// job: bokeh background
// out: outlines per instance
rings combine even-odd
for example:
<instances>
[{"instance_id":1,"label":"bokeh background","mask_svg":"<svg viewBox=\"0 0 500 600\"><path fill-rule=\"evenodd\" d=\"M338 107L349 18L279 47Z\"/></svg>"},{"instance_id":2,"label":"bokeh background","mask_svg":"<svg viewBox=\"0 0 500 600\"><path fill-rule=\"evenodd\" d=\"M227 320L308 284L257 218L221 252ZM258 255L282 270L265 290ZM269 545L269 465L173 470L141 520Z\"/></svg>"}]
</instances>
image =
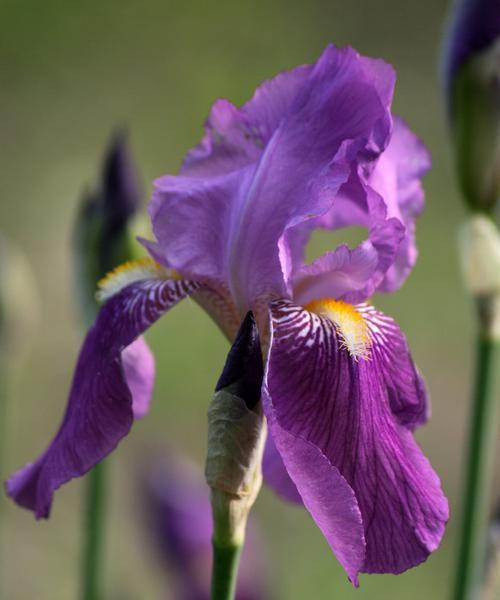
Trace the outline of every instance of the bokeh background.
<instances>
[{"instance_id":1,"label":"bokeh background","mask_svg":"<svg viewBox=\"0 0 500 600\"><path fill-rule=\"evenodd\" d=\"M38 284L41 324L30 340L30 354L17 371L9 401L5 473L33 459L45 446L61 418L82 334L74 299L69 246L72 226L83 187L94 183L100 159L114 127L126 124L132 149L141 173L146 207L153 177L176 170L185 151L198 141L209 106L219 96L240 104L250 97L258 82L296 64L313 61L328 42L353 46L365 54L384 58L398 69L395 108L423 138L433 154L434 168L426 178L427 208L418 225L420 260L404 288L390 297L375 297L376 305L394 316L407 334L416 359L427 380L433 397L433 419L417 436L440 476L451 501L452 517L443 546L423 566L399 576L362 576L360 590L352 589L326 543L306 512L284 504L264 489L254 511L266 539L273 600L345 598L443 599L449 586L455 540L473 341L473 314L461 286L456 254L456 229L464 213L453 176L437 68L441 34L447 6L444 0L403 1L329 0L255 2L135 0L104 0L72 1L0 0L0 230L23 248L31 262ZM111 457L112 490L108 499L107 557L105 564L105 598L113 600L170 598L165 574L160 572L142 528L137 501L137 477L151 448L176 447L202 464L205 452L205 409L228 348L223 336L195 304L187 300L173 310L147 336L157 358L157 382L152 410ZM50 521L36 523L31 514L3 500L3 580L5 599L65 600L77 598L83 481L75 481L58 491ZM322 236L314 239L313 254L339 240ZM497 468L496 495L500 493Z\"/></svg>"}]
</instances>

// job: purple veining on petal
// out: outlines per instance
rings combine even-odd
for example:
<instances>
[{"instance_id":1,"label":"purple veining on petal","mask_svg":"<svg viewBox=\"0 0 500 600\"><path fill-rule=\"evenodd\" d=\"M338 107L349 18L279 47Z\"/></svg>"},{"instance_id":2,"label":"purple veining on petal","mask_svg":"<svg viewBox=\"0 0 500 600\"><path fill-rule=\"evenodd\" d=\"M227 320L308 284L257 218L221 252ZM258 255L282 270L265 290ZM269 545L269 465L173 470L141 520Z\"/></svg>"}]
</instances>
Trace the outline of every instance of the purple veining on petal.
<instances>
[{"instance_id":1,"label":"purple veining on petal","mask_svg":"<svg viewBox=\"0 0 500 600\"><path fill-rule=\"evenodd\" d=\"M331 463L318 446L280 426L271 395L264 389L264 405L270 433L291 478L295 484L304 504L330 545L335 555L346 571L353 585L358 586L358 574L362 567L365 554L365 542L361 515L354 492L336 467ZM287 483L287 488L280 487L280 494L285 495L291 491ZM273 479L270 483L276 485L277 481Z\"/></svg>"},{"instance_id":2,"label":"purple veining on petal","mask_svg":"<svg viewBox=\"0 0 500 600\"><path fill-rule=\"evenodd\" d=\"M411 430L426 423L430 416L430 403L424 380L413 361L406 339L396 322L390 317L368 305L361 305L356 308L366 320L373 342L371 353L371 360L376 366L383 379L386 389L391 410L393 414L401 424Z\"/></svg>"},{"instance_id":3,"label":"purple veining on petal","mask_svg":"<svg viewBox=\"0 0 500 600\"><path fill-rule=\"evenodd\" d=\"M49 516L54 491L68 481L85 473L112 451L131 428L134 417L132 393L140 391L136 378L130 390L127 379L132 377L130 365L123 367L122 352L167 310L200 286L195 282L185 281L143 280L126 287L103 305L94 324L88 333L79 356L64 418L58 432L45 452L33 463L29 464L12 476L6 483L7 492L19 505L34 511L36 518L45 518ZM144 410L144 394L135 409ZM130 353L125 359L126 364L130 358Z\"/></svg>"},{"instance_id":4,"label":"purple veining on petal","mask_svg":"<svg viewBox=\"0 0 500 600\"><path fill-rule=\"evenodd\" d=\"M290 502L302 504L302 499L295 484L290 477L284 465L280 454L275 445L272 435L268 435L263 458L262 469L264 481L284 499Z\"/></svg>"},{"instance_id":5,"label":"purple veining on petal","mask_svg":"<svg viewBox=\"0 0 500 600\"><path fill-rule=\"evenodd\" d=\"M391 363L393 352L406 350L406 343L392 320L368 308L363 309L372 333L371 359L354 359L339 343L335 324L328 319L309 312L287 301L272 303L272 337L266 381L268 395L264 405L270 424L270 432L287 469L307 507L327 538L350 577L357 571L399 573L423 561L440 543L448 516L448 507L436 474L415 442L409 429L421 421L426 411L422 383L411 362L409 355L402 359L401 370ZM325 485L333 485L339 473L348 486L361 513L367 551L361 564L338 555L335 545L349 543L348 535L333 528L326 534L324 507L306 502L308 495L317 498L316 483L307 479L320 465ZM284 431L288 440L302 440L299 444L281 442ZM328 474L325 464L331 465L332 473ZM338 509L343 512L347 509L345 502Z\"/></svg>"}]
</instances>

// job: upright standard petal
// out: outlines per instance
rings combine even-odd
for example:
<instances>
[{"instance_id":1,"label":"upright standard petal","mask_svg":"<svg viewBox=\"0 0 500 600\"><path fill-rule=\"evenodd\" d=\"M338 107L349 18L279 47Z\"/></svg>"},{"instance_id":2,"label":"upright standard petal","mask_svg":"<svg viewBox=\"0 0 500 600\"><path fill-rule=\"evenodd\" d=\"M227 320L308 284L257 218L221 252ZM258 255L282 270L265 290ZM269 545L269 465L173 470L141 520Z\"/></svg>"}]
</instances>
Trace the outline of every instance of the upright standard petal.
<instances>
[{"instance_id":1,"label":"upright standard petal","mask_svg":"<svg viewBox=\"0 0 500 600\"><path fill-rule=\"evenodd\" d=\"M324 479L323 486L341 489L336 480L340 476L353 494L352 504L360 510L366 548L362 562L348 562L343 556L339 558L352 580L354 571L399 573L423 561L439 545L448 516L448 506L436 475L413 439L410 429L423 420L426 411L425 394L421 380L413 366L403 336L393 321L366 306L356 307L337 301L320 301L311 306L320 315L303 309L287 301L277 301L271 307L272 335L266 379L265 411L269 418L270 432L287 470L310 512L326 536L333 550L355 538L359 552L361 541L332 526L329 532L325 526L325 505L311 503L310 497L317 499L318 490L312 476L316 471L316 461ZM405 354L400 365L392 362L398 353ZM348 492L338 510L346 512ZM301 440L299 444L287 443L296 439ZM331 474L325 467L330 464Z\"/></svg>"},{"instance_id":2,"label":"upright standard petal","mask_svg":"<svg viewBox=\"0 0 500 600\"><path fill-rule=\"evenodd\" d=\"M265 146L285 115L311 70L311 65L302 65L292 70L281 73L272 79L261 84L257 89L252 99L239 109L225 99L215 101L205 125L206 133L200 144L188 153L180 170L183 176L209 177L230 172L256 162L262 154Z\"/></svg>"},{"instance_id":3,"label":"upright standard petal","mask_svg":"<svg viewBox=\"0 0 500 600\"><path fill-rule=\"evenodd\" d=\"M388 138L391 122L390 112L372 79L366 75L364 60L351 49L340 49L330 46L322 54L285 116L269 141L240 205L239 215L232 229L229 247L229 275L232 288L238 304L247 305L252 299L269 293L283 296L290 292L288 285L290 277L286 231L302 222L320 215L329 210L337 192L350 175L350 163L367 156L373 157L382 150ZM386 65L388 79L393 79L393 71ZM281 281L277 279L277 273L281 273Z\"/></svg>"},{"instance_id":4,"label":"upright standard petal","mask_svg":"<svg viewBox=\"0 0 500 600\"><path fill-rule=\"evenodd\" d=\"M163 251L163 262L191 277L206 277L227 282L242 316L260 295L288 295L295 245L286 231L328 211L340 187L346 182L355 162L372 162L387 144L391 127L390 104L394 82L394 71L384 63L363 58L351 49L338 49L330 45L314 65L301 67L264 84L249 103L239 110L225 101L216 102L207 125L207 134L200 146L188 155L180 177L168 177L158 180L150 210L156 237Z\"/></svg>"},{"instance_id":5,"label":"upright standard petal","mask_svg":"<svg viewBox=\"0 0 500 600\"><path fill-rule=\"evenodd\" d=\"M190 281L176 281L161 279L143 279L125 287L104 304L94 324L88 333L79 356L69 397L66 413L58 432L47 449L36 462L28 465L12 476L6 484L7 492L19 505L34 511L36 518L48 517L50 510L54 491L66 482L85 473L112 451L123 437L130 431L134 418L134 411L143 412L152 383L144 381L144 372L139 380L131 370L132 353L126 349L153 323L166 311L184 297L197 289L200 284ZM140 349L136 343L133 353Z\"/></svg>"}]
</instances>

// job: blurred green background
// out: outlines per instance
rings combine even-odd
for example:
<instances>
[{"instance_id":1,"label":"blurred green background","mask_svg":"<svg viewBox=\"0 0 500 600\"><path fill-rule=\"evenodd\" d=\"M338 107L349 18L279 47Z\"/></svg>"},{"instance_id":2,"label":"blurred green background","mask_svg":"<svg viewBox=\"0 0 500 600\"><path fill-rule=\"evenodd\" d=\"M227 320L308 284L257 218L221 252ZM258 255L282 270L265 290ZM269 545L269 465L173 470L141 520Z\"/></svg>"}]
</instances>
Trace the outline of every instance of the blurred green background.
<instances>
[{"instance_id":1,"label":"blurred green background","mask_svg":"<svg viewBox=\"0 0 500 600\"><path fill-rule=\"evenodd\" d=\"M437 59L446 7L444 0L414 2L357 0L246 2L96 1L0 0L0 231L22 246L32 263L40 291L41 326L31 340L31 350L16 379L9 405L7 473L33 459L49 441L62 415L81 336L73 293L69 239L83 185L94 182L101 156L115 126L127 124L132 148L143 177L145 207L154 177L175 172L185 151L198 141L209 106L220 95L238 104L249 98L260 81L296 64L313 61L328 42L353 46L364 54L384 58L398 69L395 108L423 138L433 154L434 168L426 179L427 209L418 226L420 260L406 286L393 296L375 298L376 305L394 316L407 334L416 359L429 384L433 400L433 419L417 436L440 476L451 501L452 518L443 546L425 564L401 576L362 576L360 590L352 589L320 533L304 511L284 504L264 489L254 510L267 538L273 593L277 600L344 598L443 599L449 586L455 538L473 337L472 310L462 291L456 257L456 228L464 214L453 178L437 72ZM105 583L107 600L169 598L139 521L134 487L145 450L167 443L178 447L202 464L205 447L205 416L207 403L228 349L225 339L196 305L189 301L180 304L147 335L157 358L157 382L152 410L113 455ZM4 501L3 592L8 599L65 600L77 597L83 481L74 481L57 493L50 521L36 523L31 514ZM500 493L497 471L496 496Z\"/></svg>"}]
</instances>

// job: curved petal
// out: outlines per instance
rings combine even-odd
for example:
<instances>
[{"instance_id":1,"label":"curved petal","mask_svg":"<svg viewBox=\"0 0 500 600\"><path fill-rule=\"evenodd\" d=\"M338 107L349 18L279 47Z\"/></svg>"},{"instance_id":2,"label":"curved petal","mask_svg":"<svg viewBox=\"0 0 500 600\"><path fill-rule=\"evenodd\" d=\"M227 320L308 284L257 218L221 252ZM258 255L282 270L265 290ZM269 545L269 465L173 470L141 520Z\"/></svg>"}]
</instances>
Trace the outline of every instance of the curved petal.
<instances>
[{"instance_id":1,"label":"curved petal","mask_svg":"<svg viewBox=\"0 0 500 600\"><path fill-rule=\"evenodd\" d=\"M369 180L370 186L383 198L387 208L387 216L397 218L403 223L406 229L405 235L400 245L393 264L388 270L378 290L385 292L393 291L401 286L416 262L417 252L415 241L415 220L422 213L424 206L424 192L421 180L431 166L431 161L429 153L417 136L409 129L402 119L395 117L393 132L388 146L379 159L376 167Z\"/></svg>"},{"instance_id":2,"label":"curved petal","mask_svg":"<svg viewBox=\"0 0 500 600\"><path fill-rule=\"evenodd\" d=\"M361 514L353 490L338 470L316 445L280 426L274 410L271 396L264 391L264 400L270 433L283 459L286 469L296 486L304 504L327 540L335 555L346 571L352 583L358 587L357 573L361 570L365 553L365 544Z\"/></svg>"},{"instance_id":3,"label":"curved petal","mask_svg":"<svg viewBox=\"0 0 500 600\"><path fill-rule=\"evenodd\" d=\"M368 305L360 305L356 308L366 321L373 341L371 359L384 381L391 410L401 425L413 430L427 421L430 416L430 405L425 383L412 359L406 339L396 322L388 316Z\"/></svg>"},{"instance_id":4,"label":"curved petal","mask_svg":"<svg viewBox=\"0 0 500 600\"><path fill-rule=\"evenodd\" d=\"M338 299L344 299L350 302L360 302L365 300L373 294L384 277L386 272L393 264L405 230L398 219L390 218L372 226L369 239L365 241L352 250L345 245L338 246L335 251L326 253L308 265L301 268L297 273L294 279L294 299L302 305L318 298L332 297Z\"/></svg>"},{"instance_id":5,"label":"curved petal","mask_svg":"<svg viewBox=\"0 0 500 600\"><path fill-rule=\"evenodd\" d=\"M155 188L149 210L153 226L153 230L163 256L162 262L190 277L215 279L221 281L227 281L227 248L232 220L231 214L245 183L244 173L239 171L226 175L202 179L201 178L166 176L154 182Z\"/></svg>"},{"instance_id":6,"label":"curved petal","mask_svg":"<svg viewBox=\"0 0 500 600\"><path fill-rule=\"evenodd\" d=\"M229 271L232 288L238 304L244 306L260 295L269 293L286 294L289 277L286 242L283 237L286 230L327 211L342 184L348 179L353 161L375 157L383 148L388 138L391 125L390 113L371 77L367 75L365 61L351 49L340 49L330 46L325 50L267 145L239 208L239 218L234 222L229 249ZM386 79L393 82L393 70L384 65ZM276 274L282 272L281 282L277 281Z\"/></svg>"},{"instance_id":7,"label":"curved petal","mask_svg":"<svg viewBox=\"0 0 500 600\"><path fill-rule=\"evenodd\" d=\"M225 99L215 101L205 125L206 134L199 144L187 154L181 169L181 174L185 176L208 177L224 174L241 168L257 161L260 157L266 144L287 112L297 93L311 69L311 65L302 65L292 70L283 72L270 80L263 82L257 89L252 99L239 109Z\"/></svg>"},{"instance_id":8,"label":"curved petal","mask_svg":"<svg viewBox=\"0 0 500 600\"><path fill-rule=\"evenodd\" d=\"M410 384L405 373L387 367L392 350L382 347L391 345L401 333L371 309L363 308L365 322L370 322L371 357L351 356L344 342L349 334L328 318L311 313L287 301L277 301L271 305L272 337L266 381L267 391L264 407L270 422L270 430L286 468L314 519L322 526L323 513L318 517L305 500L307 495L320 493L300 472L290 467L297 461L304 463L302 447L279 442L281 432L304 441L315 450L326 486L335 478L324 471L325 461L343 477L354 494L361 513L366 545L362 571L399 573L423 561L439 545L448 516L448 507L436 474L414 441L410 431L401 421L409 425L412 420L401 407L414 404L414 397L405 397ZM313 458L308 465L308 471L314 473L316 466Z\"/></svg>"},{"instance_id":9,"label":"curved petal","mask_svg":"<svg viewBox=\"0 0 500 600\"><path fill-rule=\"evenodd\" d=\"M302 499L295 484L291 478L283 463L283 459L278 451L271 435L267 436L262 466L263 477L266 483L282 498L290 502L302 504Z\"/></svg>"},{"instance_id":10,"label":"curved petal","mask_svg":"<svg viewBox=\"0 0 500 600\"><path fill-rule=\"evenodd\" d=\"M424 204L424 192L420 181L430 167L430 156L425 147L400 118L395 118L393 131L388 146L378 159L374 169L368 171L365 164L357 164L351 171L348 181L342 185L330 210L319 217L298 226L291 237L295 244L293 270L296 282L307 276L321 274L328 282L333 280L335 290L336 276L328 276L327 271L332 258L318 259L317 264L303 266L303 240L307 240L310 233L314 228L334 230L354 225L365 227L369 230L369 243L375 243L374 234L384 246L380 265L373 280L367 283L366 293L347 296L353 302L361 302L375 291L390 292L400 287L414 266L417 256L415 241L415 220L421 214ZM387 246L381 233L382 228L391 247ZM356 255L353 259L359 258L361 247L354 250ZM324 294L332 296L336 293L325 290ZM385 221L393 222L390 226ZM354 291L361 289L355 286ZM393 224L397 220L399 225Z\"/></svg>"},{"instance_id":11,"label":"curved petal","mask_svg":"<svg viewBox=\"0 0 500 600\"><path fill-rule=\"evenodd\" d=\"M37 461L26 466L11 477L6 484L7 492L19 505L34 511L37 518L49 516L54 491L66 482L85 473L112 451L123 437L129 432L134 418L132 392L138 392L138 382L135 378L131 389L130 353L126 355L124 367L123 351L167 310L184 297L197 289L200 284L189 281L174 281L158 279L140 280L129 285L110 298L102 307L94 324L89 331L82 347L75 371L65 416L59 430L50 445Z\"/></svg>"}]
</instances>

